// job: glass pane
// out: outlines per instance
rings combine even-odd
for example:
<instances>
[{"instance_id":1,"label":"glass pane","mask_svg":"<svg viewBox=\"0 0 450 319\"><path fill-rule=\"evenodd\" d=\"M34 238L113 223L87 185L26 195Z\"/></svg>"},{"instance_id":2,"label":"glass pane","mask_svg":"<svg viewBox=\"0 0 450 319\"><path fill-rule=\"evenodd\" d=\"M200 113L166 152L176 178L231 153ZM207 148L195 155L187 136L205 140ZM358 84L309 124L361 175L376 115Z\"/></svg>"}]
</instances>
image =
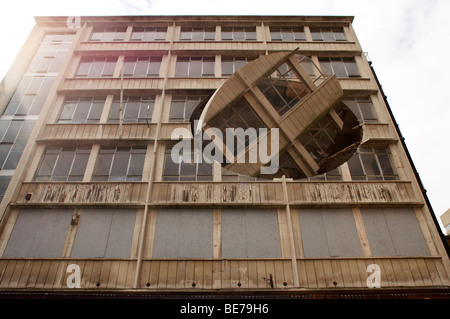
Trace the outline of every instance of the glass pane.
<instances>
[{"instance_id":1,"label":"glass pane","mask_svg":"<svg viewBox=\"0 0 450 319\"><path fill-rule=\"evenodd\" d=\"M8 156L9 153L12 146L13 145L7 144L0 144L0 169L2 168L3 164Z\"/></svg>"},{"instance_id":2,"label":"glass pane","mask_svg":"<svg viewBox=\"0 0 450 319\"><path fill-rule=\"evenodd\" d=\"M191 60L189 64L189 70L188 75L192 77L200 77L202 74L202 62L201 58L191 58Z\"/></svg>"},{"instance_id":3,"label":"glass pane","mask_svg":"<svg viewBox=\"0 0 450 319\"><path fill-rule=\"evenodd\" d=\"M272 30L271 28L271 40L274 41L281 41L282 39L281 35L280 30Z\"/></svg>"},{"instance_id":4,"label":"glass pane","mask_svg":"<svg viewBox=\"0 0 450 319\"><path fill-rule=\"evenodd\" d=\"M37 175L40 176L48 176L52 175L52 173L55 163L57 159L58 154L45 154L42 161L40 168L38 171Z\"/></svg>"},{"instance_id":5,"label":"glass pane","mask_svg":"<svg viewBox=\"0 0 450 319\"><path fill-rule=\"evenodd\" d=\"M196 174L196 164L192 162L193 163L186 163L182 162L180 165L180 176L195 176Z\"/></svg>"},{"instance_id":6,"label":"glass pane","mask_svg":"<svg viewBox=\"0 0 450 319\"><path fill-rule=\"evenodd\" d=\"M4 136L2 142L5 143L14 143L14 142L21 127L23 123L23 121L11 121L11 123L8 129L8 130Z\"/></svg>"},{"instance_id":7,"label":"glass pane","mask_svg":"<svg viewBox=\"0 0 450 319\"><path fill-rule=\"evenodd\" d=\"M75 155L74 151L70 152L62 152L57 160L53 174L55 176L68 176L70 170L72 165L73 160Z\"/></svg>"},{"instance_id":8,"label":"glass pane","mask_svg":"<svg viewBox=\"0 0 450 319\"><path fill-rule=\"evenodd\" d=\"M376 117L373 111L373 107L372 103L365 103L359 102L360 109L364 119L367 120L376 120Z\"/></svg>"},{"instance_id":9,"label":"glass pane","mask_svg":"<svg viewBox=\"0 0 450 319\"><path fill-rule=\"evenodd\" d=\"M110 176L126 176L127 174L128 164L130 156L130 152L117 152L114 157L113 165L112 166Z\"/></svg>"},{"instance_id":10,"label":"glass pane","mask_svg":"<svg viewBox=\"0 0 450 319\"><path fill-rule=\"evenodd\" d=\"M233 74L234 72L233 64L233 60L231 59L227 59L223 58L222 61L222 75L224 76L228 76Z\"/></svg>"},{"instance_id":11,"label":"glass pane","mask_svg":"<svg viewBox=\"0 0 450 319\"><path fill-rule=\"evenodd\" d=\"M347 73L343 62L340 60L332 60L331 62L332 68L337 78L338 77L347 77Z\"/></svg>"},{"instance_id":12,"label":"glass pane","mask_svg":"<svg viewBox=\"0 0 450 319\"><path fill-rule=\"evenodd\" d=\"M94 175L104 175L109 176L109 174L111 163L113 156L113 154L102 154L100 153L97 160L96 167L94 171Z\"/></svg>"},{"instance_id":13,"label":"glass pane","mask_svg":"<svg viewBox=\"0 0 450 319\"><path fill-rule=\"evenodd\" d=\"M169 151L169 152L165 154L164 167L164 171L163 175L166 176L178 176L179 174L179 164L172 161L170 150Z\"/></svg>"},{"instance_id":14,"label":"glass pane","mask_svg":"<svg viewBox=\"0 0 450 319\"><path fill-rule=\"evenodd\" d=\"M103 109L104 101L93 101L91 107L88 117L89 122L97 122L100 120L101 114Z\"/></svg>"},{"instance_id":15,"label":"glass pane","mask_svg":"<svg viewBox=\"0 0 450 319\"><path fill-rule=\"evenodd\" d=\"M92 62L92 59L89 59L89 61L84 61L82 60L80 64L78 69L76 77L77 76L83 77L87 76L89 70Z\"/></svg>"},{"instance_id":16,"label":"glass pane","mask_svg":"<svg viewBox=\"0 0 450 319\"><path fill-rule=\"evenodd\" d=\"M125 122L136 122L137 119L139 114L140 106L141 104L140 99L129 99L129 100L126 104L124 111L124 116L123 118Z\"/></svg>"},{"instance_id":17,"label":"glass pane","mask_svg":"<svg viewBox=\"0 0 450 319\"><path fill-rule=\"evenodd\" d=\"M79 176L85 175L84 174L87 164L89 157L89 153L83 154L78 154L80 153L76 154L72 169L70 172L70 175Z\"/></svg>"},{"instance_id":18,"label":"glass pane","mask_svg":"<svg viewBox=\"0 0 450 319\"><path fill-rule=\"evenodd\" d=\"M202 76L214 76L215 72L214 67L215 62L214 58L204 58L203 61L203 71Z\"/></svg>"},{"instance_id":19,"label":"glass pane","mask_svg":"<svg viewBox=\"0 0 450 319\"><path fill-rule=\"evenodd\" d=\"M141 176L142 174L144 164L145 160L145 152L144 154L140 153L136 154L137 153L132 153L134 154L131 154L130 162L128 171L128 175Z\"/></svg>"},{"instance_id":20,"label":"glass pane","mask_svg":"<svg viewBox=\"0 0 450 319\"><path fill-rule=\"evenodd\" d=\"M147 73L147 75L152 76L159 76L160 68L162 59L160 58L151 58L149 67Z\"/></svg>"},{"instance_id":21,"label":"glass pane","mask_svg":"<svg viewBox=\"0 0 450 319\"><path fill-rule=\"evenodd\" d=\"M184 114L185 102L183 101L172 101L171 105L170 114L170 119L173 120L184 120Z\"/></svg>"},{"instance_id":22,"label":"glass pane","mask_svg":"<svg viewBox=\"0 0 450 319\"><path fill-rule=\"evenodd\" d=\"M91 101L89 100L80 100L77 104L72 120L73 122L78 123L84 123L87 117L91 105Z\"/></svg>"},{"instance_id":23,"label":"glass pane","mask_svg":"<svg viewBox=\"0 0 450 319\"><path fill-rule=\"evenodd\" d=\"M113 122L118 121L119 121L119 115L120 105L120 101L114 100L114 102L112 103L110 112L109 117L109 121Z\"/></svg>"},{"instance_id":24,"label":"glass pane","mask_svg":"<svg viewBox=\"0 0 450 319\"><path fill-rule=\"evenodd\" d=\"M352 176L364 176L365 174L361 164L361 162L358 154L356 154L347 162L348 164L349 169Z\"/></svg>"},{"instance_id":25,"label":"glass pane","mask_svg":"<svg viewBox=\"0 0 450 319\"><path fill-rule=\"evenodd\" d=\"M137 62L136 61L136 65L133 76L138 77L144 77L147 75L147 71L149 64L148 58L139 58Z\"/></svg>"},{"instance_id":26,"label":"glass pane","mask_svg":"<svg viewBox=\"0 0 450 319\"><path fill-rule=\"evenodd\" d=\"M387 154L377 154L378 158L381 168L383 172L383 175L395 175L394 171L391 165L391 163Z\"/></svg>"},{"instance_id":27,"label":"glass pane","mask_svg":"<svg viewBox=\"0 0 450 319\"><path fill-rule=\"evenodd\" d=\"M129 58L125 58L124 62L123 71L123 75L126 76L133 76L136 62L136 58L131 58L127 57Z\"/></svg>"},{"instance_id":28,"label":"glass pane","mask_svg":"<svg viewBox=\"0 0 450 319\"><path fill-rule=\"evenodd\" d=\"M379 169L378 164L377 162L374 154L362 154L360 155L367 175L377 175L377 176L381 175L381 173Z\"/></svg>"},{"instance_id":29,"label":"glass pane","mask_svg":"<svg viewBox=\"0 0 450 319\"><path fill-rule=\"evenodd\" d=\"M189 58L178 58L176 66L176 76L187 76L189 68Z\"/></svg>"},{"instance_id":30,"label":"glass pane","mask_svg":"<svg viewBox=\"0 0 450 319\"><path fill-rule=\"evenodd\" d=\"M117 61L117 58L107 58L106 60L102 74L102 76L108 77L113 76L115 69Z\"/></svg>"},{"instance_id":31,"label":"glass pane","mask_svg":"<svg viewBox=\"0 0 450 319\"><path fill-rule=\"evenodd\" d=\"M355 61L349 60L344 60L345 66L346 69L349 77L359 77L360 75L356 65Z\"/></svg>"}]
</instances>

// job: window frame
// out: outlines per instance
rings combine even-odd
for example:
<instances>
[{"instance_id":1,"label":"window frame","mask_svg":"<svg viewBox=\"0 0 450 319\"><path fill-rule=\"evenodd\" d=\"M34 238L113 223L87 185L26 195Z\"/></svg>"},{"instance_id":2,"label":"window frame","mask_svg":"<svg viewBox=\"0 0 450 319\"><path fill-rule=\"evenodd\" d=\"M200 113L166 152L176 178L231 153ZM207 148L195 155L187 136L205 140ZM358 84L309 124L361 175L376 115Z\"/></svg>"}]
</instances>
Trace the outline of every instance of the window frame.
<instances>
[{"instance_id":1,"label":"window frame","mask_svg":"<svg viewBox=\"0 0 450 319\"><path fill-rule=\"evenodd\" d=\"M282 27L270 26L270 31L271 41L278 42L302 42L306 41L306 35L305 31L303 27ZM299 34L303 34L301 38L297 38L295 37ZM279 35L279 37L274 38L275 35ZM290 34L293 37L289 38Z\"/></svg>"},{"instance_id":2,"label":"window frame","mask_svg":"<svg viewBox=\"0 0 450 319\"><path fill-rule=\"evenodd\" d=\"M202 57L193 56L189 57L183 56L178 56L175 69L175 77L180 78L186 77L187 78L196 78L211 77L215 77L215 56L209 57L208 56Z\"/></svg>"},{"instance_id":3,"label":"window frame","mask_svg":"<svg viewBox=\"0 0 450 319\"><path fill-rule=\"evenodd\" d=\"M235 41L239 42L248 41L257 41L257 35L256 26L244 26L246 27L238 26L233 26L229 27L224 25L221 29L221 40L224 41ZM239 37L242 33L243 37L241 38Z\"/></svg>"},{"instance_id":4,"label":"window frame","mask_svg":"<svg viewBox=\"0 0 450 319\"><path fill-rule=\"evenodd\" d=\"M343 27L312 27L310 29L312 40L315 42L346 42L348 41ZM340 33L342 37L338 36Z\"/></svg>"},{"instance_id":5,"label":"window frame","mask_svg":"<svg viewBox=\"0 0 450 319\"><path fill-rule=\"evenodd\" d=\"M127 28L125 27L107 27L103 28L93 28L89 41L94 42L123 42L125 39ZM95 35L101 35L97 38L99 39L94 39ZM109 35L112 34L114 35Z\"/></svg>"},{"instance_id":6,"label":"window frame","mask_svg":"<svg viewBox=\"0 0 450 319\"><path fill-rule=\"evenodd\" d=\"M172 161L171 154L173 147L172 145L167 145L165 151L164 156L164 160L162 172L162 181L169 182L175 182L198 181L213 181L213 165L206 163L203 158L201 163L196 163L193 159L194 154L195 153L191 152L191 163L185 163L181 160L180 163L175 163ZM168 162L172 165L172 169L176 168L177 172L174 174L167 175ZM192 169L188 165L193 165L194 174L184 174L182 170L185 169ZM210 171L210 174L198 174L203 169Z\"/></svg>"},{"instance_id":7,"label":"window frame","mask_svg":"<svg viewBox=\"0 0 450 319\"><path fill-rule=\"evenodd\" d=\"M109 78L113 77L115 69L117 65L118 57L82 57L79 63L77 70L75 74L75 78ZM98 64L99 67L101 62L101 70L97 76L96 72L91 74L89 73L93 70L94 64ZM87 69L80 74L80 69L85 68ZM107 74L104 70L108 70ZM111 66L114 62L114 67ZM111 68L111 70L108 69Z\"/></svg>"},{"instance_id":8,"label":"window frame","mask_svg":"<svg viewBox=\"0 0 450 319\"><path fill-rule=\"evenodd\" d=\"M167 32L167 27L136 27L134 26L131 34L130 41L135 42L149 42L164 41L166 40ZM139 38L134 35L140 34L138 33L142 33L142 36ZM162 34L164 34L164 37L161 37ZM153 35L154 36L149 36L149 35Z\"/></svg>"},{"instance_id":9,"label":"window frame","mask_svg":"<svg viewBox=\"0 0 450 319\"><path fill-rule=\"evenodd\" d=\"M72 98L70 97L65 100L58 118L57 123L80 124L99 123L105 102L107 98L101 97L84 97ZM74 120L74 117L78 110L81 106L83 102L90 102L87 112L85 112L86 118L78 120ZM70 117L64 118L60 118L62 117L68 104L76 104L74 109ZM96 107L101 107L99 106L102 102L101 109L96 111L96 116L90 119L91 114L94 114L92 110Z\"/></svg>"},{"instance_id":10,"label":"window frame","mask_svg":"<svg viewBox=\"0 0 450 319\"><path fill-rule=\"evenodd\" d=\"M48 147L42 156L33 178L33 181L42 182L66 182L83 181L91 150L91 147L80 147ZM70 155L72 156L69 167L64 165L62 161L63 155ZM73 174L74 169L78 170L77 166L83 163L82 161L84 161L84 170L82 174ZM61 169L65 169L68 167L66 175L56 175L55 172ZM46 164L46 159L50 159L51 165ZM63 165L58 168L58 164ZM49 173L43 173L49 170ZM47 169L43 166L47 165ZM67 152L67 154L63 153Z\"/></svg>"},{"instance_id":11,"label":"window frame","mask_svg":"<svg viewBox=\"0 0 450 319\"><path fill-rule=\"evenodd\" d=\"M180 32L180 41L215 41L216 37L216 27L181 27Z\"/></svg>"},{"instance_id":12,"label":"window frame","mask_svg":"<svg viewBox=\"0 0 450 319\"><path fill-rule=\"evenodd\" d=\"M123 116L122 123L144 123L151 122L155 103L155 96L139 96L141 97L133 96L125 96L123 99ZM120 109L120 98L116 96L113 100L108 117L107 123L119 123L120 121L119 115ZM128 110L130 106L130 98L133 102L138 100L140 104L136 112L137 116L136 118L132 117L128 118L126 116ZM117 109L117 117L113 117L113 112L116 112ZM142 113L146 115L145 117L142 117ZM147 106L149 106L148 112L147 110Z\"/></svg>"},{"instance_id":13,"label":"window frame","mask_svg":"<svg viewBox=\"0 0 450 319\"><path fill-rule=\"evenodd\" d=\"M319 57L319 62L321 69L323 73L327 73L335 74L337 78L361 78L361 74L357 65L357 63L354 57Z\"/></svg>"},{"instance_id":14,"label":"window frame","mask_svg":"<svg viewBox=\"0 0 450 319\"><path fill-rule=\"evenodd\" d=\"M134 57L132 56L125 56L123 64L123 78L146 78L159 77L160 75L162 60L162 56L145 56L147 57L139 56ZM141 74L139 66L144 64L146 63L144 75L137 73L138 69ZM133 69L133 73L128 73L128 70L132 68ZM133 59L134 61L130 61ZM156 69L158 70L156 73Z\"/></svg>"},{"instance_id":15,"label":"window frame","mask_svg":"<svg viewBox=\"0 0 450 319\"><path fill-rule=\"evenodd\" d=\"M351 159L347 162L352 180L357 181L363 180L368 181L394 181L400 179L396 171L390 151L388 146L368 146L360 146ZM371 157L372 167L373 170L378 170L379 174L368 174L368 169L371 163L366 160ZM383 165L380 157L384 158ZM352 166L354 165L358 165L358 167ZM385 166L387 163L389 167Z\"/></svg>"},{"instance_id":16,"label":"window frame","mask_svg":"<svg viewBox=\"0 0 450 319\"><path fill-rule=\"evenodd\" d=\"M126 182L131 182L135 181L138 182L142 181L144 164L146 155L147 147L145 146L132 146L124 147L116 146L108 147L102 146L96 160L91 180L94 181L103 181ZM125 154L128 154L126 169L126 173L123 175L111 175L113 170L122 166L116 161L120 161L120 156ZM132 163L133 159L133 155L138 158L134 160L139 160L139 157L143 157L140 167L140 174L129 174L134 164ZM108 174L99 174L99 165L102 165L106 163L108 167L100 168L103 172L107 170ZM124 151L128 148L128 152ZM135 155L142 154L139 156Z\"/></svg>"}]
</instances>

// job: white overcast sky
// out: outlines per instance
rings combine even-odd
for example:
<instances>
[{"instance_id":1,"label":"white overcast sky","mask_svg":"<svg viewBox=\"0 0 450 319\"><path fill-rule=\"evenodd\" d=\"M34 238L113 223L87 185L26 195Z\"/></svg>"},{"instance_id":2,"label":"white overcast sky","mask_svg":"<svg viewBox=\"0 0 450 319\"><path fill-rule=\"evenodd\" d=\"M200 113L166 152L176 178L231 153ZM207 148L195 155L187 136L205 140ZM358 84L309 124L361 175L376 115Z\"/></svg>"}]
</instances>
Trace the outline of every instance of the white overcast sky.
<instances>
[{"instance_id":1,"label":"white overcast sky","mask_svg":"<svg viewBox=\"0 0 450 319\"><path fill-rule=\"evenodd\" d=\"M346 15L355 17L353 25L364 51L368 53L406 142L409 151L426 189L434 211L441 225L440 216L450 208L450 163L450 78L446 73L450 71L449 63L445 61L450 50L450 1L446 0L262 0L133 0L126 1L115 0L15 0L0 2L0 37L2 44L0 55L0 79L2 79L35 23L34 16L132 15Z\"/></svg>"}]
</instances>

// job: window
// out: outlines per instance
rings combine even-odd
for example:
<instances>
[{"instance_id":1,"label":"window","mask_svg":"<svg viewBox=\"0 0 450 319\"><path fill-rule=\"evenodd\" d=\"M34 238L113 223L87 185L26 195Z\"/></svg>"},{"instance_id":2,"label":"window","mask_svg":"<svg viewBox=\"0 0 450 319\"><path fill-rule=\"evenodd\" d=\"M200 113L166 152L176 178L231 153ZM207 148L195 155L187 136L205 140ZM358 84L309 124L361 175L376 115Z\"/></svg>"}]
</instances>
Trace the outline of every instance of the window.
<instances>
[{"instance_id":1,"label":"window","mask_svg":"<svg viewBox=\"0 0 450 319\"><path fill-rule=\"evenodd\" d=\"M374 108L372 103L370 97L355 97L351 98L344 98L343 102L356 116L361 123L368 122L373 121L371 122L377 121L377 117L376 117Z\"/></svg>"},{"instance_id":2,"label":"window","mask_svg":"<svg viewBox=\"0 0 450 319\"><path fill-rule=\"evenodd\" d=\"M0 120L0 169L15 169L19 161L36 121L12 120Z\"/></svg>"},{"instance_id":3,"label":"window","mask_svg":"<svg viewBox=\"0 0 450 319\"><path fill-rule=\"evenodd\" d=\"M338 131L338 127L336 123L331 116L327 114L326 116L325 116L312 126L303 134L299 138L300 143L302 144L317 164L323 160L329 155L330 149L334 146L335 142L336 135Z\"/></svg>"},{"instance_id":4,"label":"window","mask_svg":"<svg viewBox=\"0 0 450 319\"><path fill-rule=\"evenodd\" d=\"M214 41L215 39L215 27L204 28L190 27L182 27L181 30L180 36L180 40L187 41Z\"/></svg>"},{"instance_id":5,"label":"window","mask_svg":"<svg viewBox=\"0 0 450 319\"><path fill-rule=\"evenodd\" d=\"M335 42L340 41L346 41L346 40L343 28L311 28L311 33L313 41Z\"/></svg>"},{"instance_id":6,"label":"window","mask_svg":"<svg viewBox=\"0 0 450 319\"><path fill-rule=\"evenodd\" d=\"M39 115L55 79L55 77L50 77L40 76L38 77L23 77L9 103L3 114L4 115Z\"/></svg>"},{"instance_id":7,"label":"window","mask_svg":"<svg viewBox=\"0 0 450 319\"><path fill-rule=\"evenodd\" d=\"M117 57L82 57L76 76L77 78L84 77L92 78L103 77L112 77L114 73L115 68L117 61Z\"/></svg>"},{"instance_id":8,"label":"window","mask_svg":"<svg viewBox=\"0 0 450 319\"><path fill-rule=\"evenodd\" d=\"M130 209L83 209L80 213L80 217L78 226L70 256L72 258L129 258L135 223L136 215L136 210Z\"/></svg>"},{"instance_id":9,"label":"window","mask_svg":"<svg viewBox=\"0 0 450 319\"><path fill-rule=\"evenodd\" d=\"M172 99L169 118L169 122L189 122L192 113L202 100L208 97L206 96L181 96L173 95Z\"/></svg>"},{"instance_id":10,"label":"window","mask_svg":"<svg viewBox=\"0 0 450 319\"><path fill-rule=\"evenodd\" d=\"M360 75L355 62L354 58L319 58L319 62L321 67L324 72L328 72L330 74L335 74L339 78L345 78L360 77Z\"/></svg>"},{"instance_id":11,"label":"window","mask_svg":"<svg viewBox=\"0 0 450 319\"><path fill-rule=\"evenodd\" d=\"M75 35L73 34L60 33L62 34L46 34L34 57L27 70L28 73L35 73L58 72L58 71L64 60L67 52L69 49L72 41Z\"/></svg>"},{"instance_id":12,"label":"window","mask_svg":"<svg viewBox=\"0 0 450 319\"><path fill-rule=\"evenodd\" d=\"M4 253L2 257L7 258L61 258L64 246L71 221L73 211L69 209L47 209L41 208L39 209L25 209L21 210L15 224Z\"/></svg>"},{"instance_id":13,"label":"window","mask_svg":"<svg viewBox=\"0 0 450 319\"><path fill-rule=\"evenodd\" d=\"M292 67L288 64L283 64L277 71L278 77L267 77L257 83L257 86L268 100L281 116L287 112L300 102L302 99L312 91L302 82L298 81L289 81L292 73L293 75Z\"/></svg>"},{"instance_id":14,"label":"window","mask_svg":"<svg viewBox=\"0 0 450 319\"><path fill-rule=\"evenodd\" d=\"M305 33L304 32L303 28L299 27L300 28L282 27L270 27L271 40L274 41L306 41Z\"/></svg>"},{"instance_id":15,"label":"window","mask_svg":"<svg viewBox=\"0 0 450 319\"><path fill-rule=\"evenodd\" d=\"M178 77L210 77L215 75L215 57L178 57L176 65L176 69L175 74Z\"/></svg>"},{"instance_id":16,"label":"window","mask_svg":"<svg viewBox=\"0 0 450 319\"><path fill-rule=\"evenodd\" d=\"M10 181L12 177L10 176L0 176L0 204L5 194L8 187Z\"/></svg>"},{"instance_id":17,"label":"window","mask_svg":"<svg viewBox=\"0 0 450 319\"><path fill-rule=\"evenodd\" d=\"M123 41L125 37L126 32L126 28L124 27L120 27L122 28L98 28L94 29L94 30L91 37L91 41L111 42L116 41Z\"/></svg>"},{"instance_id":18,"label":"window","mask_svg":"<svg viewBox=\"0 0 450 319\"><path fill-rule=\"evenodd\" d=\"M95 97L87 97L83 98L67 98L64 104L63 109L58 120L58 123L98 123L100 119L103 108L105 102L105 98Z\"/></svg>"},{"instance_id":19,"label":"window","mask_svg":"<svg viewBox=\"0 0 450 319\"><path fill-rule=\"evenodd\" d=\"M152 258L213 258L213 214L212 210L206 209L159 209L157 215L154 239L154 244Z\"/></svg>"},{"instance_id":20,"label":"window","mask_svg":"<svg viewBox=\"0 0 450 319\"><path fill-rule=\"evenodd\" d=\"M222 27L222 40L229 41L241 41L256 40L256 27Z\"/></svg>"},{"instance_id":21,"label":"window","mask_svg":"<svg viewBox=\"0 0 450 319\"><path fill-rule=\"evenodd\" d=\"M221 61L222 69L222 76L230 76L243 66L255 59L256 58L250 57L222 57L222 63Z\"/></svg>"},{"instance_id":22,"label":"window","mask_svg":"<svg viewBox=\"0 0 450 319\"><path fill-rule=\"evenodd\" d=\"M342 180L342 176L340 170L340 168L337 168L324 174L313 176L315 177L306 178L310 181L338 181Z\"/></svg>"},{"instance_id":23,"label":"window","mask_svg":"<svg viewBox=\"0 0 450 319\"><path fill-rule=\"evenodd\" d=\"M92 180L95 181L141 181L146 152L146 147L102 147L99 153L95 167Z\"/></svg>"},{"instance_id":24,"label":"window","mask_svg":"<svg viewBox=\"0 0 450 319\"><path fill-rule=\"evenodd\" d=\"M131 41L136 41L149 42L154 41L165 40L166 36L166 32L167 28L156 28L148 27L144 28L138 27L133 27L133 29L131 37Z\"/></svg>"},{"instance_id":25,"label":"window","mask_svg":"<svg viewBox=\"0 0 450 319\"><path fill-rule=\"evenodd\" d=\"M62 147L58 148L48 148L44 154L36 174L34 180L39 181L82 181L83 179L90 152L90 147Z\"/></svg>"},{"instance_id":26,"label":"window","mask_svg":"<svg viewBox=\"0 0 450 319\"><path fill-rule=\"evenodd\" d=\"M151 122L155 99L152 97L124 97L122 102L123 104L123 113L122 117L123 123L142 123ZM110 113L109 115L108 122L114 123L118 123L120 120L120 98L115 98L112 104Z\"/></svg>"},{"instance_id":27,"label":"window","mask_svg":"<svg viewBox=\"0 0 450 319\"><path fill-rule=\"evenodd\" d=\"M171 147L166 148L164 163L163 178L164 181L212 181L212 164L209 164L202 160L202 163L195 163L193 153L187 154L179 154L181 159L181 156L190 155L191 159L191 163L186 163L182 161L179 163L174 162L171 155L172 151Z\"/></svg>"},{"instance_id":28,"label":"window","mask_svg":"<svg viewBox=\"0 0 450 319\"><path fill-rule=\"evenodd\" d=\"M349 169L353 180L397 180L398 178L394 171L390 158L390 154L387 148L366 146L361 146L352 158L348 162Z\"/></svg>"},{"instance_id":29,"label":"window","mask_svg":"<svg viewBox=\"0 0 450 319\"><path fill-rule=\"evenodd\" d=\"M298 212L304 254L306 258L348 257L363 257L363 254L352 210L350 209L299 209Z\"/></svg>"},{"instance_id":30,"label":"window","mask_svg":"<svg viewBox=\"0 0 450 319\"><path fill-rule=\"evenodd\" d=\"M142 77L140 78L149 77L158 77L162 60L162 57L125 57L124 63L123 72L124 77Z\"/></svg>"}]
</instances>

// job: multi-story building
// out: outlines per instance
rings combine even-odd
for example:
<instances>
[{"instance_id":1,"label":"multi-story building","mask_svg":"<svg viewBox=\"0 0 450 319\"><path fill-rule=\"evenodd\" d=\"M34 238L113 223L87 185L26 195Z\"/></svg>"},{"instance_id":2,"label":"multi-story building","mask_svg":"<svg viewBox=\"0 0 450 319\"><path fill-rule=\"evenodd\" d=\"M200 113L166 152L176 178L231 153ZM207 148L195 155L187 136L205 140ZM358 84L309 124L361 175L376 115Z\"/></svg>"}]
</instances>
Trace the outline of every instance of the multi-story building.
<instances>
[{"instance_id":1,"label":"multi-story building","mask_svg":"<svg viewBox=\"0 0 450 319\"><path fill-rule=\"evenodd\" d=\"M2 294L61 293L161 295L217 294L239 296L253 294L302 296L415 297L448 296L450 264L442 234L371 64L366 58L352 26L353 17L283 16L115 16L111 17L37 17L35 27L2 83L0 99L0 217L0 289ZM307 99L286 103L278 113L270 110L274 103L262 88L251 84L249 78L241 75L246 105L234 110L242 123L258 117L281 125L281 119L290 118L290 130L283 130L286 138L294 128L311 136L286 143L294 148L291 159L297 166L281 161L287 175L283 178L262 179L228 170L216 163L175 163L170 153L176 142L173 132L190 130L193 110L247 64L267 56L279 58L259 68L265 76L288 64L312 87L325 96L338 95L319 113L328 112L333 123L342 122L330 106L340 101L355 114L363 130L363 138L356 152L337 168L320 175L313 154L323 140L314 134L327 130L316 115L304 123L292 116L291 108ZM309 59L296 63L291 57L291 52ZM323 106L320 101L310 105L312 113ZM325 83L335 83L335 91L323 89ZM304 176L294 174L303 167Z\"/></svg>"}]
</instances>

